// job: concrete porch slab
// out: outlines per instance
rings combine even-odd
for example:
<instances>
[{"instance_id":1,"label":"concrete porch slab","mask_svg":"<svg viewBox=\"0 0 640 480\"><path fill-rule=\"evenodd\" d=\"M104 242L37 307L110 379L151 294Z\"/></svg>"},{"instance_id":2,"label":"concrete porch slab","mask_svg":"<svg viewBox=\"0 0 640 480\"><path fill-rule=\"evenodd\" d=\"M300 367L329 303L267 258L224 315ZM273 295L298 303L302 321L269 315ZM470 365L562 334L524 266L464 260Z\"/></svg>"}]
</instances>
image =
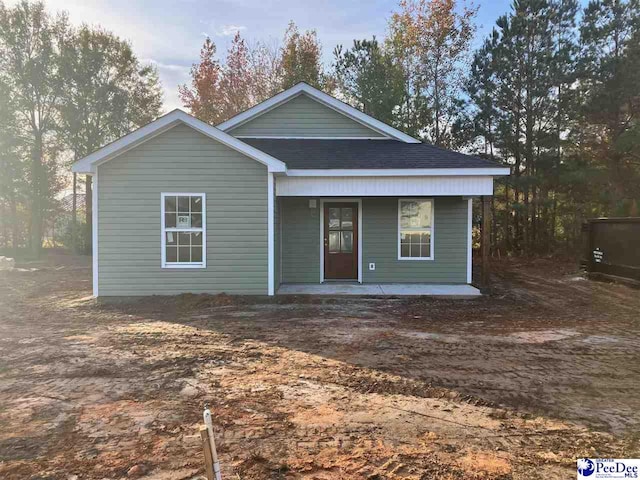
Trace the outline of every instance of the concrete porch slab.
<instances>
[{"instance_id":1,"label":"concrete porch slab","mask_svg":"<svg viewBox=\"0 0 640 480\"><path fill-rule=\"evenodd\" d=\"M434 296L443 298L469 299L482 295L478 289L470 285L426 284L395 284L391 283L379 284L335 283L331 282L322 284L282 284L277 291L277 295L376 295L399 296Z\"/></svg>"}]
</instances>

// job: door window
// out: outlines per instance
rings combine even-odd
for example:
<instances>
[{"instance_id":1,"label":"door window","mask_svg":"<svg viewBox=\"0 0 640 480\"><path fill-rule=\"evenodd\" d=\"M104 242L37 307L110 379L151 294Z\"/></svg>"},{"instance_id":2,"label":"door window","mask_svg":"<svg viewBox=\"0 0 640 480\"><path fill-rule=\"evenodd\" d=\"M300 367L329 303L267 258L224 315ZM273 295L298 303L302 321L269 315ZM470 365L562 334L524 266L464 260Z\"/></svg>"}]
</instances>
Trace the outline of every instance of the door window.
<instances>
[{"instance_id":1,"label":"door window","mask_svg":"<svg viewBox=\"0 0 640 480\"><path fill-rule=\"evenodd\" d=\"M328 216L329 238L329 253L349 253L353 252L353 237L354 207L330 207Z\"/></svg>"}]
</instances>

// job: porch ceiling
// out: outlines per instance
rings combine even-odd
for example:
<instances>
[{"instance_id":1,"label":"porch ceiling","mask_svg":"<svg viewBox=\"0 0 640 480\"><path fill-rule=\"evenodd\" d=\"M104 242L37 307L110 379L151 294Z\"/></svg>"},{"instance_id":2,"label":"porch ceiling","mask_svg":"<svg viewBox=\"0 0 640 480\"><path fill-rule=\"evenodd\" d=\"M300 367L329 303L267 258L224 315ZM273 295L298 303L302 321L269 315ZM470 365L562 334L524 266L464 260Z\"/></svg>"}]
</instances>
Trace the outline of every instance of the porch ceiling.
<instances>
[{"instance_id":1,"label":"porch ceiling","mask_svg":"<svg viewBox=\"0 0 640 480\"><path fill-rule=\"evenodd\" d=\"M493 194L493 176L441 176L419 177L415 176L379 177L293 177L285 176L276 178L276 196L283 196L324 197L409 196L477 196Z\"/></svg>"}]
</instances>

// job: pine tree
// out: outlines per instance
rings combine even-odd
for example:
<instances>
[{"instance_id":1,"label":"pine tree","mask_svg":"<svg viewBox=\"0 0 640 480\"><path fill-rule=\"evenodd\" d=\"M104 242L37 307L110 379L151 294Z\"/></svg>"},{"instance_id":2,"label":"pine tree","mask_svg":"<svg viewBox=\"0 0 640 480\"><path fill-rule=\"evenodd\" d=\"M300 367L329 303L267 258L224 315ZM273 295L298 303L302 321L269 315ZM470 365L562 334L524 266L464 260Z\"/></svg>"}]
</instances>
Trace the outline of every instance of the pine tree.
<instances>
[{"instance_id":1,"label":"pine tree","mask_svg":"<svg viewBox=\"0 0 640 480\"><path fill-rule=\"evenodd\" d=\"M497 88L494 67L494 51L498 37L498 32L494 29L490 36L474 54L470 69L470 74L465 89L470 101L470 111L473 128L472 135L480 139L481 145L475 145L474 150L483 157L499 162L503 160L496 148L496 142L498 115L498 111L494 103L494 94ZM509 195L509 178L499 179L496 185L496 192L492 198L492 232L491 244L495 247L500 241L507 250L511 250L510 239L510 216L511 209ZM503 209L504 215L499 218L495 199L497 195L501 195L504 205ZM500 230L502 237L498 237Z\"/></svg>"},{"instance_id":2,"label":"pine tree","mask_svg":"<svg viewBox=\"0 0 640 480\"><path fill-rule=\"evenodd\" d=\"M544 242L549 250L555 248L557 224L559 196L566 182L562 174L563 166L567 161L566 152L568 145L567 134L575 123L577 112L577 97L574 85L576 81L578 46L577 42L576 21L579 8L576 0L558 0L551 4L552 11L551 24L553 38L555 49L552 61L552 82L555 90L554 123L555 130L550 136L550 161L543 167L548 173L548 180L545 186L543 209L541 216L544 222Z\"/></svg>"},{"instance_id":3,"label":"pine tree","mask_svg":"<svg viewBox=\"0 0 640 480\"><path fill-rule=\"evenodd\" d=\"M336 47L334 52L335 60L335 73L337 84L341 92L345 95L348 102L375 118L391 125L397 126L395 111L402 102L404 89L402 71L387 52L382 49L375 37L371 40L355 40L351 49L343 51L341 46Z\"/></svg>"},{"instance_id":4,"label":"pine tree","mask_svg":"<svg viewBox=\"0 0 640 480\"><path fill-rule=\"evenodd\" d=\"M585 10L580 27L581 47L579 74L583 116L579 127L585 141L581 149L583 156L591 157L590 164L597 164L606 178L606 183L603 187L606 205L605 214L626 214L637 193L638 175L637 162L626 148L620 148L634 131L638 116L637 101L639 92L637 85L636 53L640 15L640 3L636 0L592 0Z\"/></svg>"},{"instance_id":5,"label":"pine tree","mask_svg":"<svg viewBox=\"0 0 640 480\"><path fill-rule=\"evenodd\" d=\"M575 3L567 1L550 2L546 0L516 0L513 4L513 12L498 19L495 29L475 56L468 90L475 108L478 131L501 155L505 161L513 165L513 175L504 186L504 238L507 248L527 252L547 250L550 242L549 230L554 228L549 222L550 192L557 183L557 170L559 163L560 141L564 132L568 106L566 90L572 82L571 22L566 19L571 12L575 13ZM513 210L513 222L509 221Z\"/></svg>"}]
</instances>

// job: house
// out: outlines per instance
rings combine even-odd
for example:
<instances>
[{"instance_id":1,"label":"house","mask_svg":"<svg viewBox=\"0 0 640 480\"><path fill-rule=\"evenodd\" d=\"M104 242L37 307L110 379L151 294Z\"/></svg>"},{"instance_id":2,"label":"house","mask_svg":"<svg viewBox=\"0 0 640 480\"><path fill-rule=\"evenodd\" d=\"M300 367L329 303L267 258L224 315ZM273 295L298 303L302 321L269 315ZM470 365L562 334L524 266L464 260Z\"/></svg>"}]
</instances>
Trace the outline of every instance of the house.
<instances>
[{"instance_id":1,"label":"house","mask_svg":"<svg viewBox=\"0 0 640 480\"><path fill-rule=\"evenodd\" d=\"M169 295L190 292L270 295L297 292L422 293L478 294L471 285L471 214L473 197L492 195L494 177L508 174L509 170L487 160L434 147L409 136L302 82L214 128L177 109L74 163L73 171L93 175L93 292L95 296Z\"/></svg>"}]
</instances>

